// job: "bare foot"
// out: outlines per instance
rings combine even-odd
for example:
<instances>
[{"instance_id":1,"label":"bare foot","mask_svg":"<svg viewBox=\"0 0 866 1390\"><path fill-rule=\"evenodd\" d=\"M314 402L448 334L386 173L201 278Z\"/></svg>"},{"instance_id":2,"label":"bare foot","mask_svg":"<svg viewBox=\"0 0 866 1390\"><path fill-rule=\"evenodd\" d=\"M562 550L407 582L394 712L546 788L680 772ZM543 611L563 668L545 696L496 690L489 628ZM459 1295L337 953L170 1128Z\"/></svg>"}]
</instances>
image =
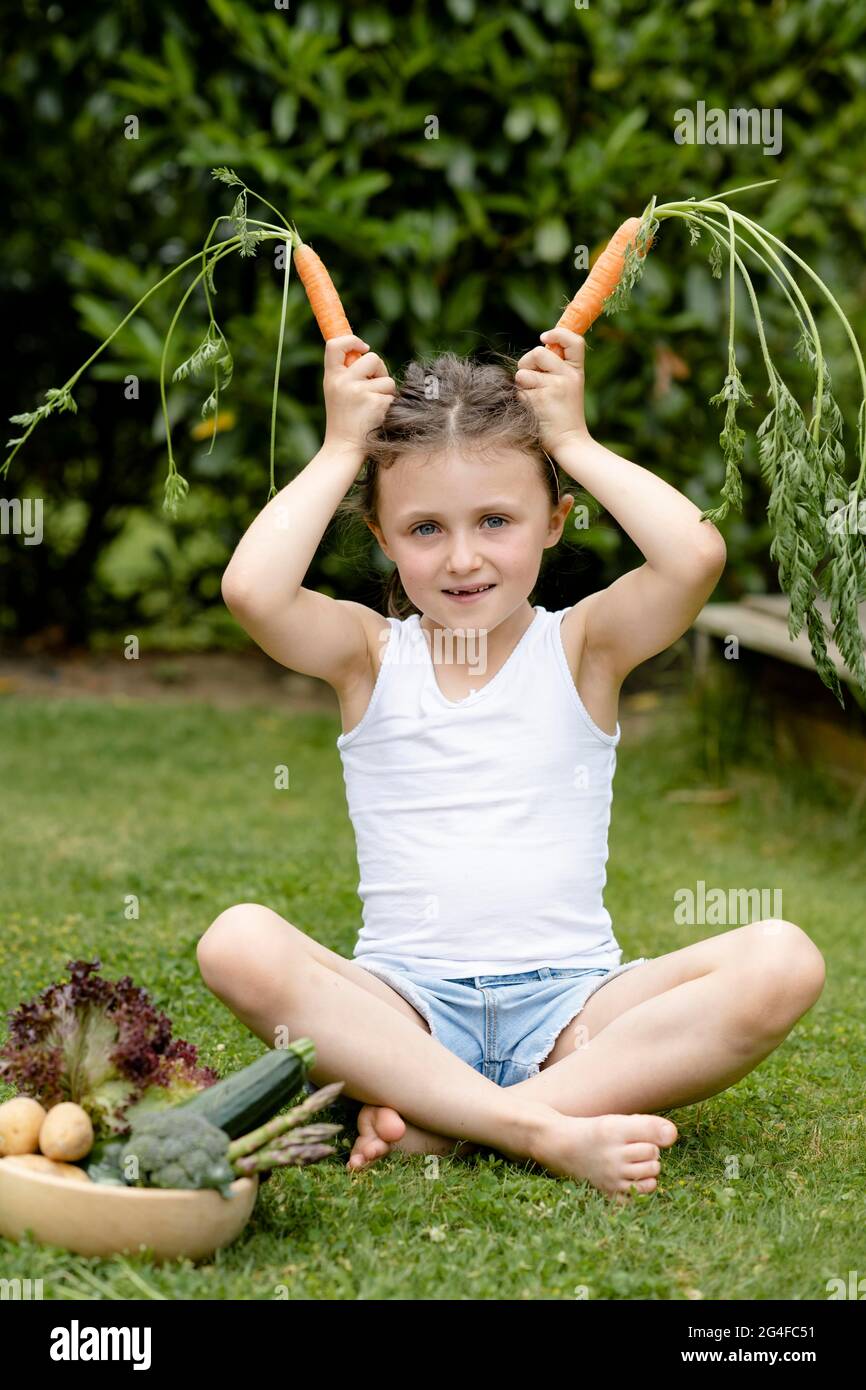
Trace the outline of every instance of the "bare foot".
<instances>
[{"instance_id":1,"label":"bare foot","mask_svg":"<svg viewBox=\"0 0 866 1390\"><path fill-rule=\"evenodd\" d=\"M549 1107L542 1107L545 1112L528 1155L513 1153L512 1158L529 1157L556 1175L586 1180L619 1202L626 1201L633 1188L642 1194L655 1191L660 1170L660 1149L671 1146L679 1136L672 1122L653 1115L610 1115L594 1117L567 1117ZM355 1172L396 1148L402 1152L450 1154L459 1142L406 1123L393 1107L364 1105L357 1116L358 1135L346 1167ZM465 1140L457 1151L460 1156L477 1150L478 1145Z\"/></svg>"},{"instance_id":2,"label":"bare foot","mask_svg":"<svg viewBox=\"0 0 866 1390\"><path fill-rule=\"evenodd\" d=\"M442 1155L450 1154L459 1141L446 1138L405 1122L395 1109L385 1106L363 1105L357 1116L358 1135L346 1167L353 1171L367 1166L395 1148L404 1153L421 1154L432 1153ZM466 1142L459 1149L460 1156L476 1149L476 1145Z\"/></svg>"},{"instance_id":3,"label":"bare foot","mask_svg":"<svg viewBox=\"0 0 866 1390\"><path fill-rule=\"evenodd\" d=\"M567 1117L549 1107L549 1114L532 1144L530 1156L545 1168L561 1176L587 1180L607 1195L623 1200L621 1194L630 1194L632 1186L640 1193L653 1192L657 1186L656 1175L660 1173L660 1149L670 1147L679 1136L675 1124L658 1116L640 1114L587 1117Z\"/></svg>"}]
</instances>

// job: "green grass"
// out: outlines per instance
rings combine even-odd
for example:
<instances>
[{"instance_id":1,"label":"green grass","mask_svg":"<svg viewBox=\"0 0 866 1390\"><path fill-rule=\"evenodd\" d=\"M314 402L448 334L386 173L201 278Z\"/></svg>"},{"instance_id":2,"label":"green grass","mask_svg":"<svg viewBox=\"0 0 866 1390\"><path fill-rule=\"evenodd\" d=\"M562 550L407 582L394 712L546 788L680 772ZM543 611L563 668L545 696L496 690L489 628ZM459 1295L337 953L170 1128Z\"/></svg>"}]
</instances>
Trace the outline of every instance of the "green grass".
<instances>
[{"instance_id":1,"label":"green grass","mask_svg":"<svg viewBox=\"0 0 866 1390\"><path fill-rule=\"evenodd\" d=\"M866 1269L863 1112L863 822L845 813L844 798L771 765L743 764L730 774L740 799L721 808L665 803L664 791L701 781L690 710L672 699L669 716L650 739L619 747L606 898L625 958L666 953L727 928L675 925L672 894L702 878L708 886L783 888L785 916L801 924L825 953L829 974L823 995L780 1049L727 1093L671 1113L682 1137L665 1158L659 1190L619 1210L594 1190L482 1151L463 1160L431 1160L394 1154L351 1179L339 1160L276 1174L263 1186L250 1225L234 1244L204 1263L152 1266L143 1256L94 1261L38 1246L0 1241L0 1275L44 1280L45 1298L361 1299L572 1299L584 1288L591 1299L824 1299L827 1279ZM0 1006L5 1011L62 976L67 959L99 954L105 975L131 974L172 1017L176 1034L199 1044L204 1061L225 1073L257 1057L263 1046L209 993L197 973L195 943L217 913L235 901L263 901L330 948L350 957L359 918L353 841L336 748L337 718L219 711L207 706L20 700L5 699L0 726L4 751L2 932L0 936ZM274 790L274 768L289 766L290 789ZM124 916L130 893L139 900L138 920ZM731 1155L739 1161L740 1177L729 1177Z\"/></svg>"}]
</instances>

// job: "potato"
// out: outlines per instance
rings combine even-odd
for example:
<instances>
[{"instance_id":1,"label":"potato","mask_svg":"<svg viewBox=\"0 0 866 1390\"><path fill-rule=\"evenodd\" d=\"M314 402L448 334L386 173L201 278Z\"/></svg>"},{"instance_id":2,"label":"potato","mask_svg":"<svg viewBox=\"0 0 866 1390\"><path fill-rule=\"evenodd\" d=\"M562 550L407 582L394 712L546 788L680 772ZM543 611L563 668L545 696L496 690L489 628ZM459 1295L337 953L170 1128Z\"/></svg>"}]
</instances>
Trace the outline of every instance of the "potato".
<instances>
[{"instance_id":1,"label":"potato","mask_svg":"<svg viewBox=\"0 0 866 1390\"><path fill-rule=\"evenodd\" d=\"M5 1157L0 1162L11 1167L81 1182L91 1182L89 1175L81 1168L70 1164L53 1161L41 1154L33 1153L27 1153Z\"/></svg>"},{"instance_id":2,"label":"potato","mask_svg":"<svg viewBox=\"0 0 866 1390\"><path fill-rule=\"evenodd\" d=\"M89 1117L82 1107L72 1102L62 1102L49 1109L39 1131L39 1148L48 1158L60 1162L73 1162L86 1156L93 1146L94 1136L92 1124Z\"/></svg>"},{"instance_id":3,"label":"potato","mask_svg":"<svg viewBox=\"0 0 866 1390\"><path fill-rule=\"evenodd\" d=\"M24 1096L17 1096L0 1105L0 1156L34 1153L37 1149L40 1130L46 1116L46 1111L38 1101Z\"/></svg>"}]
</instances>

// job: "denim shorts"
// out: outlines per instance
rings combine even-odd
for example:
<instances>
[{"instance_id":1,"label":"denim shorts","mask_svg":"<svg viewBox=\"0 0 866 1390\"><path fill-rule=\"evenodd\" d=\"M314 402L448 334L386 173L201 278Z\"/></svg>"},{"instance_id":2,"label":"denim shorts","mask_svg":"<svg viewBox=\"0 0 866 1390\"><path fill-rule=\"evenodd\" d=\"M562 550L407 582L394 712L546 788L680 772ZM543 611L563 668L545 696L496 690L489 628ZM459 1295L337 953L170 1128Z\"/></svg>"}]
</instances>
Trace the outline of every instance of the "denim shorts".
<instances>
[{"instance_id":1,"label":"denim shorts","mask_svg":"<svg viewBox=\"0 0 866 1390\"><path fill-rule=\"evenodd\" d=\"M563 1030L575 1019L594 992L619 974L647 962L644 957L609 968L541 968L521 973L440 979L413 972L397 964L362 966L394 989L421 1014L436 1039L486 1077L503 1087L519 1083L538 1073Z\"/></svg>"}]
</instances>

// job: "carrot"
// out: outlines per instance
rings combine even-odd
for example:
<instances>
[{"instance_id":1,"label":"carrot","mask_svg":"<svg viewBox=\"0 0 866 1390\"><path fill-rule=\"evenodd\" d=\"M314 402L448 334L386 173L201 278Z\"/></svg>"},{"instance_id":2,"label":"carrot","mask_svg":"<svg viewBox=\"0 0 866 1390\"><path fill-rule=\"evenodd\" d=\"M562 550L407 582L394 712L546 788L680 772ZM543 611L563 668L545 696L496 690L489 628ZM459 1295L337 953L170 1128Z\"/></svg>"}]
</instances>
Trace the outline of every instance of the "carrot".
<instances>
[{"instance_id":1,"label":"carrot","mask_svg":"<svg viewBox=\"0 0 866 1390\"><path fill-rule=\"evenodd\" d=\"M293 226L293 259L318 325L325 340L352 333L350 326L335 286L319 255L309 246L303 242ZM349 366L363 354L355 349L345 354L345 365Z\"/></svg>"},{"instance_id":2,"label":"carrot","mask_svg":"<svg viewBox=\"0 0 866 1390\"><path fill-rule=\"evenodd\" d=\"M622 223L596 261L583 284L562 314L556 326L565 328L582 335L589 329L602 312L604 301L615 289L622 275L624 266L626 249L629 243L634 241L641 224L641 218L631 217ZM548 347L564 359L564 349L558 343L548 343Z\"/></svg>"}]
</instances>

